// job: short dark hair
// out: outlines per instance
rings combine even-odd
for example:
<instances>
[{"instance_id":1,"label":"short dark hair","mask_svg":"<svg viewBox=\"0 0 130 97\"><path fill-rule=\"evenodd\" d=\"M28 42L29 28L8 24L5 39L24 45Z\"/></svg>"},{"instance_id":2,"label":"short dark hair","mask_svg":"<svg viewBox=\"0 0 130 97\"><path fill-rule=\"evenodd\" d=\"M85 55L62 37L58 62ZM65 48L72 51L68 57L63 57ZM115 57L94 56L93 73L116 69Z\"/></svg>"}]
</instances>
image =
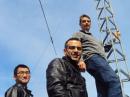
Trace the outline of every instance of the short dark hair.
<instances>
[{"instance_id":1,"label":"short dark hair","mask_svg":"<svg viewBox=\"0 0 130 97\"><path fill-rule=\"evenodd\" d=\"M14 76L17 76L18 67L19 69L20 67L23 68L27 68L29 71L30 73L30 70L28 66L24 64L19 64L15 67L14 72Z\"/></svg>"},{"instance_id":2,"label":"short dark hair","mask_svg":"<svg viewBox=\"0 0 130 97\"><path fill-rule=\"evenodd\" d=\"M67 48L67 43L72 40L80 41L80 39L78 38L72 37L68 39L65 43L64 48Z\"/></svg>"},{"instance_id":3,"label":"short dark hair","mask_svg":"<svg viewBox=\"0 0 130 97\"><path fill-rule=\"evenodd\" d=\"M81 14L79 21L79 26L81 23L81 19L84 17L86 17L90 19L91 21L91 19L88 15L84 14L82 16Z\"/></svg>"}]
</instances>

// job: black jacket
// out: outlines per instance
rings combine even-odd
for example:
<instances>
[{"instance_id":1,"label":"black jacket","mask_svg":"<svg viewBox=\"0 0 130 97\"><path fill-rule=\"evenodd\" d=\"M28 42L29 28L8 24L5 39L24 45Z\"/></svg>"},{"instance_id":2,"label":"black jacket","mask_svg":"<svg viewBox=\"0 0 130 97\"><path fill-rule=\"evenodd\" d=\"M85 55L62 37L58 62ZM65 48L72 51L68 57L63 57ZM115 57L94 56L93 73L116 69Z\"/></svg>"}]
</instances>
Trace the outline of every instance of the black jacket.
<instances>
[{"instance_id":1,"label":"black jacket","mask_svg":"<svg viewBox=\"0 0 130 97\"><path fill-rule=\"evenodd\" d=\"M26 87L21 84L16 84L14 85L7 90L5 94L5 97L33 97L33 94L32 96L31 91L26 88L28 87Z\"/></svg>"},{"instance_id":2,"label":"black jacket","mask_svg":"<svg viewBox=\"0 0 130 97\"><path fill-rule=\"evenodd\" d=\"M66 57L61 58L63 59L57 58L50 62L49 66L48 67L46 72L47 82L47 90L49 97L88 97L87 91L86 89L85 80L81 75L80 71L77 65L77 63L76 63L70 59Z\"/></svg>"}]
</instances>

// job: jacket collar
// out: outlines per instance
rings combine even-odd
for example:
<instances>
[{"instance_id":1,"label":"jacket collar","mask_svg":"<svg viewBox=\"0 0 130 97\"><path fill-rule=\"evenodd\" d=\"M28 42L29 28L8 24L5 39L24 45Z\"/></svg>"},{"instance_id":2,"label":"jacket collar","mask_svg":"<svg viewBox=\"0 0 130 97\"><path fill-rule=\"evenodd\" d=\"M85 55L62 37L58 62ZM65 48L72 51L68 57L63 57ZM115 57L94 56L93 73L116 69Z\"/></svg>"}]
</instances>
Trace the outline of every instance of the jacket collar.
<instances>
[{"instance_id":1,"label":"jacket collar","mask_svg":"<svg viewBox=\"0 0 130 97\"><path fill-rule=\"evenodd\" d=\"M65 56L63 56L63 58L65 61L66 62L70 64L71 66L72 64L72 68L73 67L78 70L79 70L78 64L79 63L73 60L69 57Z\"/></svg>"},{"instance_id":2,"label":"jacket collar","mask_svg":"<svg viewBox=\"0 0 130 97\"><path fill-rule=\"evenodd\" d=\"M19 87L24 87L22 88L27 89L27 85L24 85L20 83L16 83L15 85Z\"/></svg>"},{"instance_id":3,"label":"jacket collar","mask_svg":"<svg viewBox=\"0 0 130 97\"><path fill-rule=\"evenodd\" d=\"M85 34L91 35L93 34L88 31L80 30L80 32L83 32Z\"/></svg>"},{"instance_id":4,"label":"jacket collar","mask_svg":"<svg viewBox=\"0 0 130 97\"><path fill-rule=\"evenodd\" d=\"M16 83L15 85L19 87L21 87L30 95L32 96L30 97L34 97L33 96L31 93L31 89L30 91L27 87L27 85L24 85L20 83Z\"/></svg>"}]
</instances>

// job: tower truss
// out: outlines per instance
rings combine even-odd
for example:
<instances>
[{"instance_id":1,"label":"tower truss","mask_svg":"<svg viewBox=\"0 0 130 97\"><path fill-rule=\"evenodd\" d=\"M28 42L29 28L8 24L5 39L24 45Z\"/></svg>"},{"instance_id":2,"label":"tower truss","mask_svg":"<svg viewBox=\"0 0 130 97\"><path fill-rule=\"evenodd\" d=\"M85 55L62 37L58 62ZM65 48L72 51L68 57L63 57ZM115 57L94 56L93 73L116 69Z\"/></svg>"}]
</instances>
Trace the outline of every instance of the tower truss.
<instances>
[{"instance_id":1,"label":"tower truss","mask_svg":"<svg viewBox=\"0 0 130 97\"><path fill-rule=\"evenodd\" d=\"M113 14L111 5L109 0L95 0L96 4L96 8L98 16L99 30L101 33L101 37L103 45L104 46L108 61L111 65L119 77L121 85L122 91L122 93L123 97L129 97L125 92L125 84L128 82L130 82L130 74L128 68L128 66L126 62L126 56L125 56L121 41L120 32L114 20L114 14Z\"/></svg>"}]
</instances>

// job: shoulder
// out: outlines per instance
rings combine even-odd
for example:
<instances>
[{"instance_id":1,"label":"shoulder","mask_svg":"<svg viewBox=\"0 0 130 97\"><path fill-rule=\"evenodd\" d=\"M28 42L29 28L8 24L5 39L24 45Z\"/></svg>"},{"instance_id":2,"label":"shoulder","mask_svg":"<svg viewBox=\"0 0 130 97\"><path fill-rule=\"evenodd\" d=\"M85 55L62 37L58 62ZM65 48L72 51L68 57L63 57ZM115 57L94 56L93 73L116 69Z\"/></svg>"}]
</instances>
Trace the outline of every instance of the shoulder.
<instances>
[{"instance_id":1,"label":"shoulder","mask_svg":"<svg viewBox=\"0 0 130 97\"><path fill-rule=\"evenodd\" d=\"M13 85L9 88L8 88L6 92L12 91L12 90L17 88L16 84Z\"/></svg>"},{"instance_id":2,"label":"shoulder","mask_svg":"<svg viewBox=\"0 0 130 97\"><path fill-rule=\"evenodd\" d=\"M5 93L5 97L12 97L13 95L17 95L18 92L21 91L19 92L23 91L21 87L16 84L14 85L8 89Z\"/></svg>"},{"instance_id":3,"label":"shoulder","mask_svg":"<svg viewBox=\"0 0 130 97\"><path fill-rule=\"evenodd\" d=\"M53 65L59 64L61 62L59 61L63 59L60 58L56 58L54 59L50 62L48 66Z\"/></svg>"},{"instance_id":4,"label":"shoulder","mask_svg":"<svg viewBox=\"0 0 130 97\"><path fill-rule=\"evenodd\" d=\"M80 32L76 32L74 33L73 33L72 37L77 38L81 38L83 34Z\"/></svg>"},{"instance_id":5,"label":"shoulder","mask_svg":"<svg viewBox=\"0 0 130 97\"><path fill-rule=\"evenodd\" d=\"M65 74L65 70L66 70L63 63L61 58L56 58L52 60L49 64L46 70L46 76L47 78L52 77L54 78L55 76L55 78L60 77L64 74Z\"/></svg>"},{"instance_id":6,"label":"shoulder","mask_svg":"<svg viewBox=\"0 0 130 97\"><path fill-rule=\"evenodd\" d=\"M5 97L9 97L11 95L13 88L13 86L11 87L10 88L6 90L5 95Z\"/></svg>"},{"instance_id":7,"label":"shoulder","mask_svg":"<svg viewBox=\"0 0 130 97\"><path fill-rule=\"evenodd\" d=\"M73 35L81 35L83 33L79 32L74 32Z\"/></svg>"},{"instance_id":8,"label":"shoulder","mask_svg":"<svg viewBox=\"0 0 130 97\"><path fill-rule=\"evenodd\" d=\"M62 58L56 58L52 60L48 65L47 71L49 68L49 70L53 69L57 69L62 68Z\"/></svg>"}]
</instances>

